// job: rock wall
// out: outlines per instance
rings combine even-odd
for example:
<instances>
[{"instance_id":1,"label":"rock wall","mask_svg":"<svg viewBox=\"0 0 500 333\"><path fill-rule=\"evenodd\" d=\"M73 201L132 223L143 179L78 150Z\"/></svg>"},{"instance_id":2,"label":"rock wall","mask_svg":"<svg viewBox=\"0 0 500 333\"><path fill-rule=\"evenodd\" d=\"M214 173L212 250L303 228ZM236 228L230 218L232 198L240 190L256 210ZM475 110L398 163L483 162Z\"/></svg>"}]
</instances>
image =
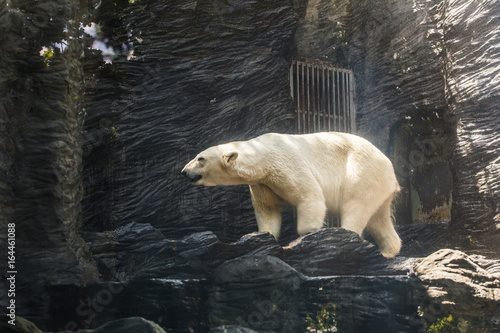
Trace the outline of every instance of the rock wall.
<instances>
[{"instance_id":1,"label":"rock wall","mask_svg":"<svg viewBox=\"0 0 500 333\"><path fill-rule=\"evenodd\" d=\"M244 234L256 230L247 187L203 189L190 186L180 174L182 167L200 151L210 146L233 140L247 139L269 131L292 132L294 128L294 115L289 93L288 75L296 20L292 1L271 2L263 1L143 1L139 4L123 4L118 10L101 5L95 12L96 22L103 26L102 39L109 38L108 45L119 49L123 43L133 43L133 59L120 54L112 63L92 72L88 80L98 78L88 95L86 130L92 139L86 142L84 164L85 197L83 201L85 230L105 231L134 222L152 224L169 237L178 238L200 231L212 231L225 240L235 240ZM86 66L96 69L103 59L93 57Z\"/></svg>"},{"instance_id":2,"label":"rock wall","mask_svg":"<svg viewBox=\"0 0 500 333\"><path fill-rule=\"evenodd\" d=\"M498 119L496 115L498 58L496 46L499 36L497 7L487 1L420 1L404 2L392 0L376 1L348 1L317 0L299 2L300 16L295 37L296 55L328 61L353 69L356 77L358 134L368 138L392 158L400 183L403 188L396 206L396 221L401 225L418 222L452 221L452 232L460 234L455 245L464 248L475 248L492 253L498 252L499 219L498 162ZM487 17L487 22L481 23Z\"/></svg>"},{"instance_id":3,"label":"rock wall","mask_svg":"<svg viewBox=\"0 0 500 333\"><path fill-rule=\"evenodd\" d=\"M396 208L398 224L449 221L454 216L452 228L462 230L458 246L485 248L493 242L476 236L479 228L487 238L497 233L496 180L496 126L494 85L487 91L466 89L468 101L463 105L463 85L471 85L469 76L487 78L482 72L496 66L489 61L472 66L453 65L455 60L470 64L474 53L480 60L494 53L493 47L496 36L494 8L483 4L476 11L455 2L429 1L404 2L387 0L375 3L364 1L317 0L266 4L255 2L189 2L184 5L144 3L140 6L124 3L116 10L102 5L94 13L94 19L104 27L100 37L117 50L127 44L135 52L118 54L112 63L99 67L102 60L97 51L87 51L88 98L84 158L84 225L87 230L110 230L133 221L150 223L175 239L193 232L211 230L224 240L231 241L256 229L247 188L200 189L191 187L178 176L178 171L190 157L208 146L227 141L250 138L267 131L294 132L295 115L288 93L287 74L292 56L328 61L354 70L357 88L358 133L372 141L393 159L399 180L403 188ZM471 132L457 132L468 113L473 119L467 126L478 123L492 127L483 131L490 142L482 152L490 157L467 159L461 136ZM484 9L492 19L488 29L471 29L468 22L480 20ZM475 52L464 53L469 35L485 45ZM296 235L291 227L283 233L285 242L292 240ZM479 202L489 202L486 215ZM463 191L474 182L475 192ZM294 218L288 214L285 225L290 225ZM469 203L478 208L470 211Z\"/></svg>"},{"instance_id":4,"label":"rock wall","mask_svg":"<svg viewBox=\"0 0 500 333\"><path fill-rule=\"evenodd\" d=\"M498 240L500 229L500 161L498 156L500 147L500 120L497 106L500 100L498 81L500 77L498 71L500 59L497 46L500 40L500 15L498 7L488 1L451 1L446 3L445 40L447 55L447 96L452 114L457 120L457 133L454 154L454 175L456 179L453 194L455 204L452 219L452 228L456 231L460 241L459 245L464 248L474 247L497 257L500 247Z\"/></svg>"},{"instance_id":5,"label":"rock wall","mask_svg":"<svg viewBox=\"0 0 500 333\"><path fill-rule=\"evenodd\" d=\"M47 285L53 283L81 284L97 281L98 272L87 245L81 238L82 226L81 204L83 193L81 173L82 169L82 127L81 106L83 94L83 72L80 56L83 51L83 43L71 38L79 27L76 19L79 15L78 4L54 1L42 3L27 1L6 4L3 0L0 4L0 34L2 42L0 53L0 89L2 97L0 107L0 227L2 254L7 254L7 226L15 222L15 232L14 264L7 266L7 256L2 255L1 272L15 271L19 273L16 277L18 315L48 322L45 306L49 301L49 295L42 292ZM42 48L63 39L67 41L64 52L56 50L54 54L42 56ZM3 278L0 303L4 312L8 300Z\"/></svg>"}]
</instances>

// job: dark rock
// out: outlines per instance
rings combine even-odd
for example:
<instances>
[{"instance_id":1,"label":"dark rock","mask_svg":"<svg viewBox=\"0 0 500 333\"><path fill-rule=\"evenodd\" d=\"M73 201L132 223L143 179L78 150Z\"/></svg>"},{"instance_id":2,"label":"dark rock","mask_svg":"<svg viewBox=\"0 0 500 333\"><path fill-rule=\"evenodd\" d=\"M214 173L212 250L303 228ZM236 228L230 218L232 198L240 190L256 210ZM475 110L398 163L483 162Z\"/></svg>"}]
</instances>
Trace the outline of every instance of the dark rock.
<instances>
[{"instance_id":1,"label":"dark rock","mask_svg":"<svg viewBox=\"0 0 500 333\"><path fill-rule=\"evenodd\" d=\"M209 289L209 294L206 306L209 312L208 319L211 325L216 326L227 324L233 324L242 325L260 331L270 331L291 332L300 331L303 323L299 315L299 304L296 300L301 286L301 274L294 269L277 258L266 256L257 256L234 259L225 263L214 272L212 279L213 286Z\"/></svg>"},{"instance_id":2,"label":"dark rock","mask_svg":"<svg viewBox=\"0 0 500 333\"><path fill-rule=\"evenodd\" d=\"M139 317L133 317L129 318L121 319L109 322L95 329L87 330L81 330L75 331L78 333L117 333L128 332L161 333L165 333L165 331L158 325L152 322Z\"/></svg>"},{"instance_id":3,"label":"dark rock","mask_svg":"<svg viewBox=\"0 0 500 333\"><path fill-rule=\"evenodd\" d=\"M255 333L257 332L251 329L239 326L233 325L224 325L215 328L209 331L211 332L208 333Z\"/></svg>"},{"instance_id":4,"label":"dark rock","mask_svg":"<svg viewBox=\"0 0 500 333\"><path fill-rule=\"evenodd\" d=\"M81 286L70 285L53 287L48 290L51 298L47 305L53 319L48 326L51 331L82 329L91 329L115 320L138 316L157 323L167 330L183 333L208 331L204 309L204 297L206 288L203 280L191 279L183 280L179 279L157 278L139 279L128 282L120 282L98 283Z\"/></svg>"},{"instance_id":5,"label":"dark rock","mask_svg":"<svg viewBox=\"0 0 500 333\"><path fill-rule=\"evenodd\" d=\"M460 0L455 3L453 12L448 10L444 28L444 44L448 57L446 72L448 78L446 91L452 114L449 121L455 121L459 123L456 134L456 143L454 147L454 182L452 219L451 223L456 234L454 242L463 249L478 249L481 253L496 257L500 252L500 171L498 165L498 157L500 149L500 119L497 106L500 102L499 86L494 84L489 73L496 73L500 65L500 58L496 47L500 42L500 21L499 8L492 2L485 0L476 3Z\"/></svg>"},{"instance_id":6,"label":"dark rock","mask_svg":"<svg viewBox=\"0 0 500 333\"><path fill-rule=\"evenodd\" d=\"M165 331L158 325L152 322L139 317L133 317L111 321L97 328L93 329L72 331L78 333L134 333L138 332L145 333L165 333ZM0 323L0 327L4 333L44 333L36 327L36 325L21 317L17 317L15 326L5 324L4 322ZM70 332L68 331L62 331L60 333Z\"/></svg>"},{"instance_id":7,"label":"dark rock","mask_svg":"<svg viewBox=\"0 0 500 333\"><path fill-rule=\"evenodd\" d=\"M323 329L336 327L339 332L406 332L419 331L423 326L417 311L423 291L418 278L403 276L338 276L309 279L303 284L301 296L304 303L302 318L307 318L307 314L312 320L305 321L310 327L312 323L320 324ZM335 314L329 325L317 319L317 316L323 317L328 309L327 314Z\"/></svg>"},{"instance_id":8,"label":"dark rock","mask_svg":"<svg viewBox=\"0 0 500 333\"><path fill-rule=\"evenodd\" d=\"M259 233L242 237L238 242L228 244L220 242L216 235L211 232L196 233L179 240L166 239L160 231L147 224L131 223L122 228L112 231L97 233L86 233L84 237L89 244L101 273L105 279L124 282L138 279L161 277L178 278L201 278L205 277L227 260L247 255L270 255L282 257L282 249L271 234L265 233Z\"/></svg>"},{"instance_id":9,"label":"dark rock","mask_svg":"<svg viewBox=\"0 0 500 333\"><path fill-rule=\"evenodd\" d=\"M421 327L417 311L419 303L419 280L414 278L410 279L406 276L380 277L354 276L334 276L318 278L308 278L278 259L271 257L246 257L227 262L214 272L206 306L209 312L209 320L212 325L228 324L241 325L258 331L289 332L305 332L308 326L312 326L318 315L326 305L331 305L327 314L334 318L326 329L338 328L339 332L375 332L408 331Z\"/></svg>"},{"instance_id":10,"label":"dark rock","mask_svg":"<svg viewBox=\"0 0 500 333\"><path fill-rule=\"evenodd\" d=\"M442 248L451 248L453 241L453 230L450 229L450 222L436 222L434 223L422 223L397 227L397 231L402 241L402 246L400 256L425 257Z\"/></svg>"},{"instance_id":11,"label":"dark rock","mask_svg":"<svg viewBox=\"0 0 500 333\"><path fill-rule=\"evenodd\" d=\"M299 290L302 282L308 280L305 276L331 276L330 280L337 279L335 275L354 276L357 280L361 274L367 274L374 277L365 281L367 289L370 280L385 285L383 276L378 280L374 276L405 275L412 269L411 262L390 266L391 260L385 259L373 245L363 240L354 233L343 229L326 229L300 238L285 248L280 247L269 233L257 233L244 236L238 242L226 244L221 242L211 232L194 234L179 241L165 240L160 233L150 226L132 223L114 232L87 234L86 238L104 275L121 282L124 290L113 297L112 302L101 311L96 311L91 325L97 325L112 319L117 315L114 309L121 304L135 304L119 314L123 316L139 315L150 320L163 323L164 327L181 331L191 327L201 329L200 322L207 319L210 326L224 325L228 323L242 325L260 331L264 329L278 329L283 331L300 332L304 327L309 302L316 302L315 289L304 302L286 298L293 289L296 298L304 291ZM87 302L91 308L92 301L99 298L98 293L111 288L105 284L87 287ZM353 290L346 286L347 290L342 291L342 284L349 279L345 277L334 289L340 300ZM276 302L284 302L283 309L288 309L285 315L273 307ZM289 304L301 304L301 308L291 311ZM212 281L207 288L202 280L208 278ZM379 296L383 289L376 291L373 297ZM56 303L65 302L58 297ZM313 283L314 288L321 288ZM203 295L208 292L208 299ZM70 309L76 306L67 305Z\"/></svg>"},{"instance_id":12,"label":"dark rock","mask_svg":"<svg viewBox=\"0 0 500 333\"><path fill-rule=\"evenodd\" d=\"M314 233L303 236L284 248L284 261L302 273L309 276L318 276L341 275L349 274L354 275L359 275L363 274L376 275L387 273L387 264L388 260L384 258L375 246L359 237L356 233L340 228L327 228Z\"/></svg>"},{"instance_id":13,"label":"dark rock","mask_svg":"<svg viewBox=\"0 0 500 333\"><path fill-rule=\"evenodd\" d=\"M0 3L0 38L4 46L0 51L0 166L0 241L2 252L6 254L8 229L9 224L15 224L15 266L7 268L7 256L3 257L0 266L2 272L16 271L16 298L17 314L38 323L48 323L50 319L45 311L49 296L45 292L46 285L53 283L83 284L98 281L98 272L88 247L81 237L82 224L81 201L83 196L82 167L82 140L83 120L81 109L84 91L81 58L83 44L81 39L69 37L72 24L82 17L81 8L77 2L21 2L14 4ZM50 46L65 39L65 50L47 59L40 55L43 46ZM0 300L0 307L4 310L9 299L3 296ZM32 23L35 16L36 25Z\"/></svg>"},{"instance_id":14,"label":"dark rock","mask_svg":"<svg viewBox=\"0 0 500 333\"><path fill-rule=\"evenodd\" d=\"M387 266L388 260L383 257L375 246L363 240L355 233L339 228L327 228L300 238L283 248L276 241L269 233L256 233L243 236L239 241L232 243L222 243L212 232L196 233L178 241L166 239L161 233L150 225L133 223L113 231L98 233L86 233L85 237L99 266L102 276L106 279L125 282L136 279L153 278L159 276L173 278L204 278L227 260L247 256L270 255L281 259L305 275L314 276L342 275L349 274L357 275L362 274L379 275L388 274Z\"/></svg>"},{"instance_id":15,"label":"dark rock","mask_svg":"<svg viewBox=\"0 0 500 333\"><path fill-rule=\"evenodd\" d=\"M22 317L17 316L15 320L15 325L8 324L6 320L2 320L0 323L0 328L2 332L7 333L43 333L35 324L30 321L25 319Z\"/></svg>"},{"instance_id":16,"label":"dark rock","mask_svg":"<svg viewBox=\"0 0 500 333\"><path fill-rule=\"evenodd\" d=\"M459 251L447 249L443 249L427 257L415 268L416 274L426 288L426 296L421 306L420 311L425 322L430 326L451 315L450 324L461 331L488 332L494 332L498 330L500 322L500 260L489 260L479 256L471 256Z\"/></svg>"}]
</instances>

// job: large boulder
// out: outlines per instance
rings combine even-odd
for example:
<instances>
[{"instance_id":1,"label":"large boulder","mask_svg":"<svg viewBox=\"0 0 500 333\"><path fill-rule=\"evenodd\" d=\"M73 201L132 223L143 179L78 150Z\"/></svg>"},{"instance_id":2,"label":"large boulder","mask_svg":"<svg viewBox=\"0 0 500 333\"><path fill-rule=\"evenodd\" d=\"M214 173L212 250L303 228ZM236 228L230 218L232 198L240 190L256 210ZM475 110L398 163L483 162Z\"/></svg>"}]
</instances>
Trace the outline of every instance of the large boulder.
<instances>
[{"instance_id":1,"label":"large boulder","mask_svg":"<svg viewBox=\"0 0 500 333\"><path fill-rule=\"evenodd\" d=\"M379 275L387 272L387 266L388 260L384 258L374 245L360 238L356 233L340 228L326 228L319 231L299 238L283 248L284 256L284 261L302 273L309 276L323 276L348 274L355 275Z\"/></svg>"},{"instance_id":2,"label":"large boulder","mask_svg":"<svg viewBox=\"0 0 500 333\"><path fill-rule=\"evenodd\" d=\"M299 314L301 303L297 302L302 280L300 273L279 259L268 256L257 256L240 258L226 262L217 269L212 276L213 284L209 289L207 304L209 315L208 319L210 324L216 326L224 324L242 324L258 331L271 331L290 332L299 330L304 323Z\"/></svg>"},{"instance_id":3,"label":"large boulder","mask_svg":"<svg viewBox=\"0 0 500 333\"><path fill-rule=\"evenodd\" d=\"M94 329L87 329L72 331L71 332L80 333L131 333L135 332L148 333L165 333L165 331L158 325L152 322L139 317L133 317L129 318L119 319L107 323ZM0 323L0 327L4 333L43 333L35 324L19 316L16 320L16 325L9 325L4 322ZM61 331L60 333L70 332L70 331Z\"/></svg>"},{"instance_id":4,"label":"large boulder","mask_svg":"<svg viewBox=\"0 0 500 333\"><path fill-rule=\"evenodd\" d=\"M415 268L415 272L424 285L427 295L419 310L424 320L428 326L437 325L443 325L463 331L484 332L495 332L500 326L500 260L489 260L483 257L475 255L471 256L459 251L448 249L442 249L427 257Z\"/></svg>"},{"instance_id":5,"label":"large boulder","mask_svg":"<svg viewBox=\"0 0 500 333\"><path fill-rule=\"evenodd\" d=\"M195 233L180 240L167 239L161 232L150 225L133 222L117 230L98 233L87 233L83 236L89 244L102 275L106 280L126 282L139 278L167 277L172 278L204 278L225 261L242 256L265 255L272 255L282 258L282 251L273 236L267 233L243 236L239 241L232 243L222 243L214 233L209 231L205 232Z\"/></svg>"}]
</instances>

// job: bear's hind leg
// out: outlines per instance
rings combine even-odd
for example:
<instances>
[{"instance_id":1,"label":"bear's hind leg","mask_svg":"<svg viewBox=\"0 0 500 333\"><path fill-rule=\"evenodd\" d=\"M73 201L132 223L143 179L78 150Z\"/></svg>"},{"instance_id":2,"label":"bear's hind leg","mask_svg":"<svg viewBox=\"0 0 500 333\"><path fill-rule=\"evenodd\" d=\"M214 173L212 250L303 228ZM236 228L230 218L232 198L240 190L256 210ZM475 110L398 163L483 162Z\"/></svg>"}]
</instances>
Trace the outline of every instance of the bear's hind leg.
<instances>
[{"instance_id":1,"label":"bear's hind leg","mask_svg":"<svg viewBox=\"0 0 500 333\"><path fill-rule=\"evenodd\" d=\"M362 237L364 229L365 229L371 216L372 216L377 209L379 203L373 203L373 201L359 195L353 195L351 199L343 203L340 214L341 220L341 227L348 230L352 231L356 233L361 237Z\"/></svg>"},{"instance_id":2,"label":"bear's hind leg","mask_svg":"<svg viewBox=\"0 0 500 333\"><path fill-rule=\"evenodd\" d=\"M369 221L367 227L368 230L378 244L380 252L387 258L393 258L399 253L401 246L401 240L394 227L391 216L391 204L393 197L392 195L383 203Z\"/></svg>"},{"instance_id":3,"label":"bear's hind leg","mask_svg":"<svg viewBox=\"0 0 500 333\"><path fill-rule=\"evenodd\" d=\"M265 185L250 185L251 196L259 232L270 232L277 241L280 235L282 219L281 212L281 208L282 200Z\"/></svg>"}]
</instances>

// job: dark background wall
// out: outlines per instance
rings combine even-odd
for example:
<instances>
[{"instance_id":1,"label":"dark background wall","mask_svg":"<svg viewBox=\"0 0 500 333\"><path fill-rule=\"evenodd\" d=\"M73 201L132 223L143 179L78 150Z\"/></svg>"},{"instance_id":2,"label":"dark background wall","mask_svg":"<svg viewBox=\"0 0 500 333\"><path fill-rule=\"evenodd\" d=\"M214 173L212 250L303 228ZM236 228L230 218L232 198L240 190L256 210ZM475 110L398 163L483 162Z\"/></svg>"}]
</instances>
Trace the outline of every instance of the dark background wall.
<instances>
[{"instance_id":1,"label":"dark background wall","mask_svg":"<svg viewBox=\"0 0 500 333\"><path fill-rule=\"evenodd\" d=\"M84 230L110 230L133 221L151 224L161 230L167 237L178 238L196 231L212 230L224 240L234 240L255 229L249 193L246 187L218 188L207 189L191 187L180 174L182 167L200 151L210 146L238 139L247 139L269 131L291 133L294 129L294 115L289 96L287 75L293 51L293 33L297 24L292 1L269 2L259 1L190 1L181 3L151 1L135 5L125 5L121 12L104 10L99 22L107 29L102 32L116 48L129 39L134 43L134 59L118 58L93 75L99 78L88 96L86 131L102 137L101 143L87 142L83 176L86 188L83 203ZM109 77L102 78L103 71L108 71Z\"/></svg>"},{"instance_id":2,"label":"dark background wall","mask_svg":"<svg viewBox=\"0 0 500 333\"><path fill-rule=\"evenodd\" d=\"M479 2L464 7L454 3L435 1L406 2L382 1L375 4L364 1L287 1L268 3L237 1L192 2L177 5L170 3L122 4L121 9L98 8L95 20L103 26L102 38L119 50L124 43L133 43L134 59L119 56L110 64L99 67L87 56L88 68L98 68L98 72L87 71L93 84L87 91L88 115L85 127L88 139L84 144L84 229L89 230L110 230L133 221L151 223L169 237L181 237L195 231L210 230L228 242L256 229L248 191L243 187L207 189L191 187L179 177L178 170L199 151L209 146L233 140L248 139L269 131L294 133L296 120L288 91L288 69L293 56L327 61L354 70L357 88L358 134L372 141L393 160L403 190L396 205L397 224L450 221L453 209L455 228L464 231L465 240L470 238L467 229L478 223L476 219L458 212L473 199L463 197L465 192L459 189L464 177L475 185L478 176L459 172L453 161L465 155L456 129L463 114L479 117L475 108L484 91L469 92L467 108L458 102L463 94L457 87L456 80L466 82L467 73L495 68L495 64L461 66L460 78L452 65L466 53L471 58L459 60L473 65L475 52L462 53L474 45L463 41L476 38L487 58L496 35L471 26L486 13L490 13L492 30L495 23L494 8ZM450 16L450 7L468 11L468 18ZM497 170L486 161L475 158L479 170ZM285 231L285 242L295 236L293 227ZM485 128L492 141L496 145L494 130ZM496 119L492 118L481 125L495 127ZM482 229L496 228L490 219ZM498 213L498 207L490 206L486 210ZM288 216L286 225L292 225L293 216ZM484 185L485 191L495 193L489 185ZM475 241L463 242L461 246L470 246ZM486 199L482 194L473 201ZM494 183L494 176L484 176ZM490 147L484 154L493 154Z\"/></svg>"},{"instance_id":3,"label":"dark background wall","mask_svg":"<svg viewBox=\"0 0 500 333\"><path fill-rule=\"evenodd\" d=\"M180 5L150 3L148 7L125 3L119 10L102 7L96 12L96 20L103 28L101 39L105 39L118 50L122 44L133 43L134 59L121 55L95 73L90 71L92 78L100 77L87 92L89 103L84 154L84 229L89 230L110 230L133 221L152 224L169 237L179 238L195 231L212 230L225 241L233 241L256 228L246 187L203 189L192 187L177 174L183 165L198 152L209 146L233 140L248 139L269 131L295 133L296 116L288 93L288 70L293 56L318 59L355 70L357 89L358 133L372 141L393 159L403 190L397 209L398 224L450 220L452 181L450 161L454 123L442 120L448 111L445 95L445 86L443 34L437 28L444 16L444 7L425 2L415 7L405 3L387 1L376 4L352 1L287 1L270 3L217 1L208 3L190 2ZM292 228L284 232L285 242L296 236ZM289 213L284 225L293 226L293 214ZM102 61L99 57L89 60L88 68L100 68L90 61ZM419 186L423 181L434 186Z\"/></svg>"},{"instance_id":4,"label":"dark background wall","mask_svg":"<svg viewBox=\"0 0 500 333\"><path fill-rule=\"evenodd\" d=\"M98 280L98 272L88 247L81 237L83 188L82 177L83 118L82 114L84 87L83 83L84 75L80 60L84 44L74 37L78 35L80 13L77 2L71 5L66 3L23 1L7 3L3 0L0 4L0 38L2 46L0 54L0 242L2 257L2 285L0 292L2 307L8 302L5 274L13 268L7 266L7 223L15 223L15 270L21 273L16 278L18 315L33 315L43 312L51 296L43 291L48 284L59 282L81 284ZM62 41L67 41L65 52L57 52L49 59L40 55L41 48Z\"/></svg>"}]
</instances>

